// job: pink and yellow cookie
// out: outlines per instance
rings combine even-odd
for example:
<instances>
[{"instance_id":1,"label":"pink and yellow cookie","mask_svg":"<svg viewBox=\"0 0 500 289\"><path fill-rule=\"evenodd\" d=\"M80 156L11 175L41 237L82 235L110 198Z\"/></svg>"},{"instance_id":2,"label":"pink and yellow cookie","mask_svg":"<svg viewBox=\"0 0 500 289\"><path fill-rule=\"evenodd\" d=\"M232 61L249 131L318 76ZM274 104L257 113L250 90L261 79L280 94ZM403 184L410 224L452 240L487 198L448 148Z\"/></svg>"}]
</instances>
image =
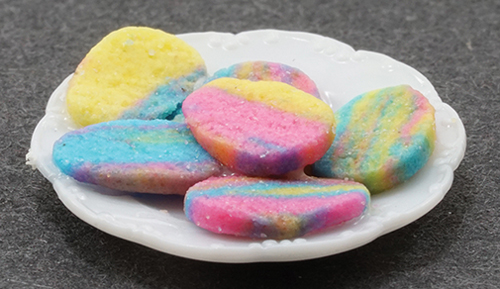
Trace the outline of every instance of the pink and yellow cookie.
<instances>
[{"instance_id":1,"label":"pink and yellow cookie","mask_svg":"<svg viewBox=\"0 0 500 289\"><path fill-rule=\"evenodd\" d=\"M192 90L197 79L207 74L204 62L199 53L185 42L175 36L162 31L145 27L126 27L110 33L94 46L78 66L70 82L67 94L67 105L69 114L76 123L82 126L124 118L153 119L173 119L180 111L182 102Z\"/></svg>"},{"instance_id":2,"label":"pink and yellow cookie","mask_svg":"<svg viewBox=\"0 0 500 289\"><path fill-rule=\"evenodd\" d=\"M289 84L290 85L314 96L320 99L320 94L316 85L312 79L299 69L284 64L264 61L249 61L247 62L238 63L226 68L218 70L209 80L208 82L215 79L226 77L251 80L252 81L277 81Z\"/></svg>"},{"instance_id":3,"label":"pink and yellow cookie","mask_svg":"<svg viewBox=\"0 0 500 289\"><path fill-rule=\"evenodd\" d=\"M188 96L184 102L182 109L188 125L198 142L213 156L225 165L237 172L252 176L274 176L281 175L300 169L320 159L330 146L334 138L334 116L330 106L311 95L284 83L269 81L261 81L255 82L230 78L219 78L205 85Z\"/></svg>"},{"instance_id":4,"label":"pink and yellow cookie","mask_svg":"<svg viewBox=\"0 0 500 289\"><path fill-rule=\"evenodd\" d=\"M402 85L372 91L358 96L341 108L335 115L337 120L336 137L331 147L322 159L315 163L313 167L314 175L323 177L346 178L363 183L373 194L389 189L407 180L424 166L433 152L436 140L434 109L425 96L419 92L406 85Z\"/></svg>"},{"instance_id":5,"label":"pink and yellow cookie","mask_svg":"<svg viewBox=\"0 0 500 289\"><path fill-rule=\"evenodd\" d=\"M188 188L198 182L221 173L221 165L214 159L198 144L185 124L163 120L132 120L118 120L92 125L67 133L54 144L53 153L53 162L62 172L76 180L122 191L163 194L177 194L184 195Z\"/></svg>"},{"instance_id":6,"label":"pink and yellow cookie","mask_svg":"<svg viewBox=\"0 0 500 289\"><path fill-rule=\"evenodd\" d=\"M310 178L299 180L282 180L233 176L231 177L214 177L199 183L190 188L186 194L184 210L188 219L200 227L216 233L257 238L272 238L279 239L299 237L311 233L320 231L360 217L367 210L370 200L369 192L364 185L355 182L331 179Z\"/></svg>"}]
</instances>

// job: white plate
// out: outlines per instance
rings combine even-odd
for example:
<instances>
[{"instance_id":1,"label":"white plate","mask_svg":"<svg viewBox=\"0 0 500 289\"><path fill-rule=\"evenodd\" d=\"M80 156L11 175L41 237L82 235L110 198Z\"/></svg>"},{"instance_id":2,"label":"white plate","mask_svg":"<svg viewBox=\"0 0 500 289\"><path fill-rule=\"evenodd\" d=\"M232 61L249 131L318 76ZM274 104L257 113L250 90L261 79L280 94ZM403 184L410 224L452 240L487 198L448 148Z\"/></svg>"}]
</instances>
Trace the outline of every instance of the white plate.
<instances>
[{"instance_id":1,"label":"white plate","mask_svg":"<svg viewBox=\"0 0 500 289\"><path fill-rule=\"evenodd\" d=\"M196 227L185 218L182 208L182 198L177 196L131 196L80 183L60 173L51 160L53 143L65 133L76 128L68 116L64 103L69 76L54 92L48 103L45 115L34 131L30 151L27 156L29 164L33 165L52 183L59 197L66 207L82 220L107 233L168 253L194 259L235 263L265 261L285 261L309 259L340 253L363 245L382 235L406 225L424 215L440 202L452 184L453 172L463 158L466 144L465 130L457 113L440 99L431 83L416 70L385 55L366 51L356 51L348 45L333 39L308 33L267 30L242 32L237 35L213 32L184 34L179 36L199 51L205 60L210 73L238 62L256 60L279 62L299 68L310 76L317 84L324 100L335 110L357 95L373 89L402 84L408 84L422 92L436 109L437 142L435 151L426 166L409 181L392 190L373 196L370 211L361 219L322 233L290 240L253 240L217 235Z\"/></svg>"}]
</instances>

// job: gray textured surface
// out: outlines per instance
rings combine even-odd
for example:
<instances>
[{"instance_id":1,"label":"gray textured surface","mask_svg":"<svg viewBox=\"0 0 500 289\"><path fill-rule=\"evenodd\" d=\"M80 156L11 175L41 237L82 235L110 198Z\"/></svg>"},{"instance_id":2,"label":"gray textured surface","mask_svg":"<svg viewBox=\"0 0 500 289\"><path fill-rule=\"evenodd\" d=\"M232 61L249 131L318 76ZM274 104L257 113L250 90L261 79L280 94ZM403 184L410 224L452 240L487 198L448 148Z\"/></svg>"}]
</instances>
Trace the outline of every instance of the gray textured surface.
<instances>
[{"instance_id":1,"label":"gray textured surface","mask_svg":"<svg viewBox=\"0 0 500 289\"><path fill-rule=\"evenodd\" d=\"M288 1L118 1L62 1L0 0L0 288L499 288L500 280L500 159L498 151L500 140L498 114L500 107L500 1ZM298 262L230 265L193 261L161 253L108 235L79 220L61 204L48 181L24 165L24 160L35 125L43 116L46 103L51 93L64 78L74 70L87 51L105 34L124 25L145 25L176 33L203 31L221 31L236 32L265 28L312 32L335 38L359 49L381 52L412 66L428 77L443 100L458 112L466 126L468 146L464 161L456 171L454 184L442 202L424 217L359 249L320 259Z\"/></svg>"}]
</instances>

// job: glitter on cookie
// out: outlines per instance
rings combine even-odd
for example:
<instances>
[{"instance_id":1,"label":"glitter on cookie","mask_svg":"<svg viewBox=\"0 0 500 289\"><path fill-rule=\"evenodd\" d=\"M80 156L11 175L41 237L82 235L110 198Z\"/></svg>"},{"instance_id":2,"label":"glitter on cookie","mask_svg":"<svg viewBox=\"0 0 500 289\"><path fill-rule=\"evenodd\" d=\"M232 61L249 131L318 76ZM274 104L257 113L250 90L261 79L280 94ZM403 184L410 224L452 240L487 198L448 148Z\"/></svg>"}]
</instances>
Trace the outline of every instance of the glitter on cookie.
<instances>
[{"instance_id":1,"label":"glitter on cookie","mask_svg":"<svg viewBox=\"0 0 500 289\"><path fill-rule=\"evenodd\" d=\"M264 61L249 61L232 65L232 66L218 70L214 74L207 82L219 78L227 77L241 79L245 79L253 81L277 81L289 84L290 85L314 96L320 99L320 95L316 85L305 73L298 69L284 64Z\"/></svg>"},{"instance_id":2,"label":"glitter on cookie","mask_svg":"<svg viewBox=\"0 0 500 289\"><path fill-rule=\"evenodd\" d=\"M347 178L363 183L373 194L389 189L407 180L425 165L433 151L436 139L434 109L427 99L419 92L406 85L401 85L372 91L358 96L344 106L335 114L337 122L336 137L331 147L322 159L315 163L313 167L313 174L322 177Z\"/></svg>"},{"instance_id":3,"label":"glitter on cookie","mask_svg":"<svg viewBox=\"0 0 500 289\"><path fill-rule=\"evenodd\" d=\"M230 168L240 173L252 176L282 175L300 169L320 159L330 146L334 137L334 116L330 106L309 94L284 83L271 81L261 81L255 82L230 78L220 78L209 83L194 92L184 101L182 109L189 127L200 144L214 157Z\"/></svg>"},{"instance_id":4,"label":"glitter on cookie","mask_svg":"<svg viewBox=\"0 0 500 289\"><path fill-rule=\"evenodd\" d=\"M53 161L61 171L77 180L123 191L165 194L184 194L189 187L202 180L220 173L221 169L219 163L215 160L198 144L185 124L162 120L118 120L89 126L66 134L54 144L53 155Z\"/></svg>"},{"instance_id":5,"label":"glitter on cookie","mask_svg":"<svg viewBox=\"0 0 500 289\"><path fill-rule=\"evenodd\" d=\"M283 180L233 176L229 177L213 177L197 184L189 189L185 197L185 204L184 208L187 218L200 227L216 233L257 238L269 238L282 239L299 237L310 233L317 232L362 216L367 209L370 201L369 193L365 186L355 182L342 180L310 178L299 180Z\"/></svg>"},{"instance_id":6,"label":"glitter on cookie","mask_svg":"<svg viewBox=\"0 0 500 289\"><path fill-rule=\"evenodd\" d=\"M172 119L180 110L181 102L193 89L194 84L197 79L206 75L206 68L203 60L197 51L182 40L173 35L158 30L145 27L126 27L111 33L94 46L78 66L70 82L67 94L67 105L69 113L75 122L82 126L123 118L130 118L153 119L159 118Z\"/></svg>"}]
</instances>

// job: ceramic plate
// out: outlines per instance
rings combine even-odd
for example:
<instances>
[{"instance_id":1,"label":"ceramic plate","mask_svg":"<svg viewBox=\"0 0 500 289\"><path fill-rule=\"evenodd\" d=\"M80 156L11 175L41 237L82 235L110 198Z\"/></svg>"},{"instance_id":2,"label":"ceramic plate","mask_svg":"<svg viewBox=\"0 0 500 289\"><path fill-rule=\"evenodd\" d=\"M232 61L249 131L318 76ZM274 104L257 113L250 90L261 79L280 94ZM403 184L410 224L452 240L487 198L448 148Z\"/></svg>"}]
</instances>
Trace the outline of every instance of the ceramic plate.
<instances>
[{"instance_id":1,"label":"ceramic plate","mask_svg":"<svg viewBox=\"0 0 500 289\"><path fill-rule=\"evenodd\" d=\"M385 55L366 51L356 51L348 45L333 39L308 33L266 30L244 32L236 35L216 32L183 34L179 36L199 51L205 61L210 73L238 62L253 60L280 62L301 69L315 81L324 99L335 111L355 96L370 90L403 84L408 84L423 93L436 109L437 142L435 151L426 166L406 183L386 192L373 196L370 210L363 218L319 234L288 240L255 240L218 235L199 228L189 222L183 213L181 196L130 195L80 183L60 173L51 160L53 143L65 133L76 128L67 114L65 106L65 94L70 76L55 90L48 103L45 115L34 131L27 163L34 166L51 182L64 205L79 218L105 232L170 254L201 260L236 263L265 261L287 261L309 259L340 253L366 244L378 237L406 225L424 215L440 202L452 184L453 174L463 157L466 144L465 130L457 113L440 99L432 84L416 70Z\"/></svg>"}]
</instances>

